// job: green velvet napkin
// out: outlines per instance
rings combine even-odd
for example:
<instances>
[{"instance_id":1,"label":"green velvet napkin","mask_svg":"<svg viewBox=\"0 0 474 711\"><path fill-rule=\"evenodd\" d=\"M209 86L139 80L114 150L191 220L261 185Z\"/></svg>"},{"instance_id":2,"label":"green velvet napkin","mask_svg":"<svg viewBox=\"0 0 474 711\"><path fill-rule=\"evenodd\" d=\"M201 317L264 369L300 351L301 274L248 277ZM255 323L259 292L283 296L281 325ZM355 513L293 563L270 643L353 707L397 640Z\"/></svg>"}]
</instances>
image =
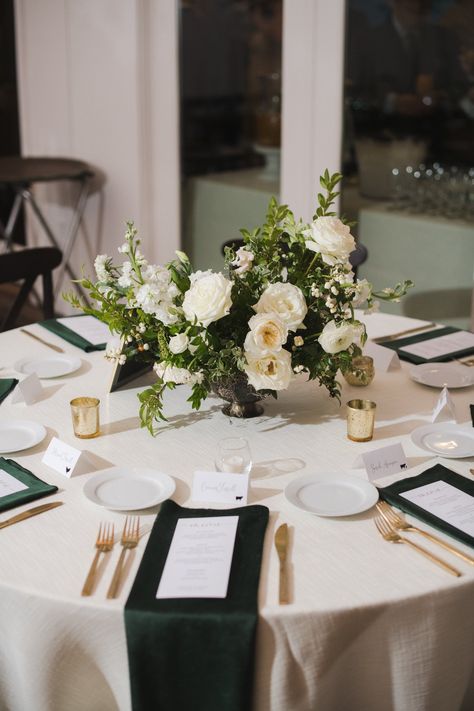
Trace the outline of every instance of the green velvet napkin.
<instances>
[{"instance_id":1,"label":"green velvet napkin","mask_svg":"<svg viewBox=\"0 0 474 711\"><path fill-rule=\"evenodd\" d=\"M30 471L17 463L13 460L0 457L0 468L27 486L28 488L15 493L9 494L0 498L0 511L5 511L15 507L54 493L58 491L58 487L48 484L37 477Z\"/></svg>"},{"instance_id":2,"label":"green velvet napkin","mask_svg":"<svg viewBox=\"0 0 474 711\"><path fill-rule=\"evenodd\" d=\"M106 343L100 344L93 344L89 341L59 322L55 319L51 319L40 322L40 325L72 344L86 352L105 350L106 346ZM77 318L81 318L81 316L77 316Z\"/></svg>"},{"instance_id":3,"label":"green velvet napkin","mask_svg":"<svg viewBox=\"0 0 474 711\"><path fill-rule=\"evenodd\" d=\"M474 537L470 535L432 514L400 495L404 492L441 480L457 488L474 497L474 482L448 469L441 464L437 464L417 476L400 480L388 486L379 488L380 497L391 504L440 530L458 540L466 544L474 547Z\"/></svg>"},{"instance_id":4,"label":"green velvet napkin","mask_svg":"<svg viewBox=\"0 0 474 711\"><path fill-rule=\"evenodd\" d=\"M3 379L0 379L0 404L16 386L19 382L18 379L12 378L7 378Z\"/></svg>"},{"instance_id":5,"label":"green velvet napkin","mask_svg":"<svg viewBox=\"0 0 474 711\"><path fill-rule=\"evenodd\" d=\"M400 350L406 346L458 332L463 329L453 327L445 327L436 330L412 335L412 336L391 341L383 341L379 345L395 350L401 359L417 364L432 362L448 361L454 358L458 358L466 356L474 352L474 348L469 348L431 359L426 359Z\"/></svg>"},{"instance_id":6,"label":"green velvet napkin","mask_svg":"<svg viewBox=\"0 0 474 711\"><path fill-rule=\"evenodd\" d=\"M257 598L263 543L269 513L266 507L258 505L226 510L186 509L169 500L164 502L156 520L132 589L125 607L125 620L133 711L227 711L247 711L251 706L258 607ZM227 516L239 516L227 597L223 599L156 599L156 593L178 518Z\"/></svg>"}]
</instances>

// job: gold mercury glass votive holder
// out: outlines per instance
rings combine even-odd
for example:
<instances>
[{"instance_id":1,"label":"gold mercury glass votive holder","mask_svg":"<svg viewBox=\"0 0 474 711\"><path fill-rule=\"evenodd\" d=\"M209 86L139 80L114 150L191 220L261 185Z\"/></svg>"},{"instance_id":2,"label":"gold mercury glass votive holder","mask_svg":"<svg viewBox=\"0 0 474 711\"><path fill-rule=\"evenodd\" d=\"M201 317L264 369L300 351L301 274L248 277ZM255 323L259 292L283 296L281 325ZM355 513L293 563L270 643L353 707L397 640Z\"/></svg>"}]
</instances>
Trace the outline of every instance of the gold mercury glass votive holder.
<instances>
[{"instance_id":1,"label":"gold mercury glass votive holder","mask_svg":"<svg viewBox=\"0 0 474 711\"><path fill-rule=\"evenodd\" d=\"M355 386L366 386L370 384L374 378L375 372L373 358L369 356L356 356L352 361L349 367L343 371L343 375L348 384Z\"/></svg>"},{"instance_id":2,"label":"gold mercury glass votive holder","mask_svg":"<svg viewBox=\"0 0 474 711\"><path fill-rule=\"evenodd\" d=\"M370 441L373 437L376 403L368 400L358 399L352 399L347 404L347 436L351 441L361 442Z\"/></svg>"},{"instance_id":3,"label":"gold mercury glass votive holder","mask_svg":"<svg viewBox=\"0 0 474 711\"><path fill-rule=\"evenodd\" d=\"M99 435L100 430L99 415L99 408L100 400L92 397L77 397L70 401L74 434L76 437L84 439L93 438Z\"/></svg>"}]
</instances>

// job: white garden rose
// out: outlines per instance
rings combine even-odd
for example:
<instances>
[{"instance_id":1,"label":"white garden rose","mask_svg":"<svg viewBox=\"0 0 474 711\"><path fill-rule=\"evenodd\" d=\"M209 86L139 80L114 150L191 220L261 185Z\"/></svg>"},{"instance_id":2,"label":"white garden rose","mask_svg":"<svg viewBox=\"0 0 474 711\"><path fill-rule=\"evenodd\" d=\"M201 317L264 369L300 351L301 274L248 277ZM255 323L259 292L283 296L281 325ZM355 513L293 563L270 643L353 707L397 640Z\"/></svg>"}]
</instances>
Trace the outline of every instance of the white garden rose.
<instances>
[{"instance_id":1,"label":"white garden rose","mask_svg":"<svg viewBox=\"0 0 474 711\"><path fill-rule=\"evenodd\" d=\"M342 322L338 324L333 320L326 324L318 339L318 341L322 347L327 353L334 354L347 349L351 344L357 340L360 334L360 329L349 323Z\"/></svg>"},{"instance_id":2,"label":"white garden rose","mask_svg":"<svg viewBox=\"0 0 474 711\"><path fill-rule=\"evenodd\" d=\"M245 351L250 351L256 353L264 354L281 350L282 346L286 341L288 336L288 330L286 325L277 314L268 313L261 313L251 317L249 321L249 326L250 330L246 337L244 345Z\"/></svg>"},{"instance_id":3,"label":"white garden rose","mask_svg":"<svg viewBox=\"0 0 474 711\"><path fill-rule=\"evenodd\" d=\"M228 314L232 304L231 294L232 284L222 273L208 273L200 278L196 279L184 296L183 309L186 318L190 321L196 320L201 324L206 327L211 323L220 319Z\"/></svg>"},{"instance_id":4,"label":"white garden rose","mask_svg":"<svg viewBox=\"0 0 474 711\"><path fill-rule=\"evenodd\" d=\"M184 352L188 347L189 343L189 339L187 335L183 333L171 337L168 343L169 350L174 354L179 354Z\"/></svg>"},{"instance_id":5,"label":"white garden rose","mask_svg":"<svg viewBox=\"0 0 474 711\"><path fill-rule=\"evenodd\" d=\"M264 355L248 352L245 353L247 364L244 368L247 375L248 381L256 390L264 389L268 389L277 391L286 389L288 387L293 375L291 364L291 354L287 351L283 349L275 353L269 353Z\"/></svg>"},{"instance_id":6,"label":"white garden rose","mask_svg":"<svg viewBox=\"0 0 474 711\"><path fill-rule=\"evenodd\" d=\"M267 287L261 296L259 300L253 307L257 313L277 314L280 319L285 323L289 331L293 331L303 327L303 321L307 313L307 305L302 291L296 286L290 283L277 282Z\"/></svg>"},{"instance_id":7,"label":"white garden rose","mask_svg":"<svg viewBox=\"0 0 474 711\"><path fill-rule=\"evenodd\" d=\"M350 232L350 228L342 222L339 218L332 216L321 216L312 222L308 229L303 232L304 236L308 238L305 242L307 248L317 253L320 253L324 262L329 265L347 262L350 254L356 247L354 238Z\"/></svg>"}]
</instances>

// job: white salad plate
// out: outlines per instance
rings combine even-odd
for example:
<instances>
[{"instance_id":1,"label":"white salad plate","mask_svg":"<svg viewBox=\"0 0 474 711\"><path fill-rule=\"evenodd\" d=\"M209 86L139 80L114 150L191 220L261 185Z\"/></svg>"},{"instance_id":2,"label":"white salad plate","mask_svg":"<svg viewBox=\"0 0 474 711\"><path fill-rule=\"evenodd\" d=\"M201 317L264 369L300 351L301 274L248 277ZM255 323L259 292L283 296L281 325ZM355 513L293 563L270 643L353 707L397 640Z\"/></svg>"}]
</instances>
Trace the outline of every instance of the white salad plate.
<instances>
[{"instance_id":1,"label":"white salad plate","mask_svg":"<svg viewBox=\"0 0 474 711\"><path fill-rule=\"evenodd\" d=\"M32 447L41 442L46 436L47 432L44 426L33 421L25 420L12 420L8 422L0 423L0 454L21 451Z\"/></svg>"},{"instance_id":2,"label":"white salad plate","mask_svg":"<svg viewBox=\"0 0 474 711\"><path fill-rule=\"evenodd\" d=\"M139 467L114 467L99 472L90 478L84 485L83 492L88 499L99 506L114 510L135 510L148 508L157 505L170 497L175 492L175 482L170 476L149 468Z\"/></svg>"},{"instance_id":3,"label":"white salad plate","mask_svg":"<svg viewBox=\"0 0 474 711\"><path fill-rule=\"evenodd\" d=\"M462 427L454 423L436 423L420 427L412 431L411 436L412 441L421 448L446 458L461 458L474 456L474 428L470 428Z\"/></svg>"},{"instance_id":4,"label":"white salad plate","mask_svg":"<svg viewBox=\"0 0 474 711\"><path fill-rule=\"evenodd\" d=\"M40 378L44 379L60 377L77 371L81 366L81 360L79 357L67 355L53 355L34 358L23 358L15 363L14 367L17 372L27 375L34 373Z\"/></svg>"},{"instance_id":5,"label":"white salad plate","mask_svg":"<svg viewBox=\"0 0 474 711\"><path fill-rule=\"evenodd\" d=\"M449 388L459 388L468 387L474 385L474 369L470 369L460 364L459 363L425 363L411 368L409 372L411 378L418 383L432 387L441 388L445 386Z\"/></svg>"},{"instance_id":6,"label":"white salad plate","mask_svg":"<svg viewBox=\"0 0 474 711\"><path fill-rule=\"evenodd\" d=\"M360 513L372 507L379 498L377 489L373 484L354 475L338 474L324 474L320 475L305 475L294 480L287 486L284 492L285 496L290 503L300 509L319 516L328 517L346 516Z\"/></svg>"}]
</instances>

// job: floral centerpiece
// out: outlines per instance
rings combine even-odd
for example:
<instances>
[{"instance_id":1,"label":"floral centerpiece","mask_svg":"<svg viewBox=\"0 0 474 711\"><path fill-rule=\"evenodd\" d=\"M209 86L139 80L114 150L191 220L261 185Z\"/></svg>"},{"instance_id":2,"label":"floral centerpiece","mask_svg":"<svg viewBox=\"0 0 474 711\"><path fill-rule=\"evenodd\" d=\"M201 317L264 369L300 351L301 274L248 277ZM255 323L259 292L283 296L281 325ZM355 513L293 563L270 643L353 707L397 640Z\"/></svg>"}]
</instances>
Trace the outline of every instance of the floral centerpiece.
<instances>
[{"instance_id":1,"label":"floral centerpiece","mask_svg":"<svg viewBox=\"0 0 474 711\"><path fill-rule=\"evenodd\" d=\"M264 225L251 231L241 230L243 241L239 248L225 248L224 272L194 271L187 256L179 251L176 259L165 266L150 264L140 250L140 241L133 223L128 223L124 245L118 249L125 257L119 267L106 255L99 255L94 262L98 282L83 278L80 283L90 294L97 306L88 306L72 293L66 297L70 303L105 322L121 339L120 348L108 350L106 356L123 364L129 358L152 362L157 382L139 394L141 423L153 433L155 421L164 419L163 392L183 383L191 386L190 403L195 410L212 390L245 405L288 388L295 374L303 373L325 386L332 397L339 397L340 386L336 378L338 371L349 367L353 357L359 355L366 338L364 325L354 317L354 308L365 305L369 311L376 308L376 298L398 300L412 283L407 281L377 293L366 280L355 280L348 257L356 246L349 226L331 211L342 175L326 173L319 179L324 192L318 195L318 207L310 225L297 221L289 208L271 199ZM227 407L228 414L248 415L245 407L234 409Z\"/></svg>"}]
</instances>

